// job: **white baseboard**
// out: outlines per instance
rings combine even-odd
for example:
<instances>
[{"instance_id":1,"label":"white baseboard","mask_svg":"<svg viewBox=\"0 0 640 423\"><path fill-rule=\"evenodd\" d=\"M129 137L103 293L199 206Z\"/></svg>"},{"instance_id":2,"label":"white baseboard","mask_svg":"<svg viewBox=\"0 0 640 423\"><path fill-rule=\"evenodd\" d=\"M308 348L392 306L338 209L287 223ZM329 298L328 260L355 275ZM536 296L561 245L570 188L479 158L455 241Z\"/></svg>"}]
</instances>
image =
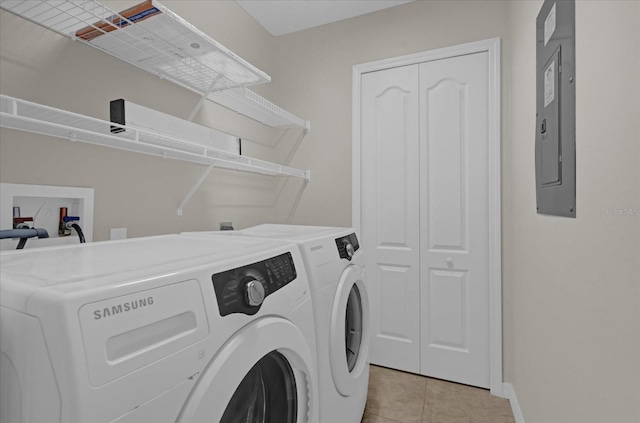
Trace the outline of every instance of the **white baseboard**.
<instances>
[{"instance_id":1,"label":"white baseboard","mask_svg":"<svg viewBox=\"0 0 640 423\"><path fill-rule=\"evenodd\" d=\"M516 423L525 423L525 421L517 399L516 393L512 384L510 383L503 383L503 397L509 399L512 410L514 417Z\"/></svg>"}]
</instances>

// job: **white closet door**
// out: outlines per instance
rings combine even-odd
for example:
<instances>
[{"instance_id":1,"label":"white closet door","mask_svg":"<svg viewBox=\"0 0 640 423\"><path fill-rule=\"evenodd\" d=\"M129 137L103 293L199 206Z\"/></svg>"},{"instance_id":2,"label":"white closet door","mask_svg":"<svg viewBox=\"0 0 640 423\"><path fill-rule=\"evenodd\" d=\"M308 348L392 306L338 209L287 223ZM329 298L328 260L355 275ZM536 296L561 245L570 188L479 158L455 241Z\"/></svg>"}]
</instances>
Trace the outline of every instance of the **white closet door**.
<instances>
[{"instance_id":1,"label":"white closet door","mask_svg":"<svg viewBox=\"0 0 640 423\"><path fill-rule=\"evenodd\" d=\"M419 205L418 65L411 65L362 75L361 120L361 185L361 204L362 240L366 257L366 271L371 303L372 332L371 363L416 373L420 373L419 234Z\"/></svg>"},{"instance_id":2,"label":"white closet door","mask_svg":"<svg viewBox=\"0 0 640 423\"><path fill-rule=\"evenodd\" d=\"M420 275L421 319L421 374L482 387L489 387L489 309L488 168L488 52L482 52L420 64L420 219L421 271Z\"/></svg>"}]
</instances>

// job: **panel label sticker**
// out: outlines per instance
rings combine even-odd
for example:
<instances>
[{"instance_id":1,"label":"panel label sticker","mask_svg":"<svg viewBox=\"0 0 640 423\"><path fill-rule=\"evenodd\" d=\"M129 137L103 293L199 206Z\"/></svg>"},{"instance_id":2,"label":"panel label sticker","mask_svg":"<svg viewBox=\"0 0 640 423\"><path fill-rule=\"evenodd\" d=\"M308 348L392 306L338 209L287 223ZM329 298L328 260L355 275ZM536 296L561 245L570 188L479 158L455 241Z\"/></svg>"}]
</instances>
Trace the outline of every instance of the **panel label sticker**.
<instances>
[{"instance_id":1,"label":"panel label sticker","mask_svg":"<svg viewBox=\"0 0 640 423\"><path fill-rule=\"evenodd\" d=\"M555 65L555 59L544 72L544 107L547 107L555 98L555 75L554 71Z\"/></svg>"},{"instance_id":2,"label":"panel label sticker","mask_svg":"<svg viewBox=\"0 0 640 423\"><path fill-rule=\"evenodd\" d=\"M555 31L556 27L556 4L554 3L545 21L544 28L544 46L546 46L551 37Z\"/></svg>"}]
</instances>

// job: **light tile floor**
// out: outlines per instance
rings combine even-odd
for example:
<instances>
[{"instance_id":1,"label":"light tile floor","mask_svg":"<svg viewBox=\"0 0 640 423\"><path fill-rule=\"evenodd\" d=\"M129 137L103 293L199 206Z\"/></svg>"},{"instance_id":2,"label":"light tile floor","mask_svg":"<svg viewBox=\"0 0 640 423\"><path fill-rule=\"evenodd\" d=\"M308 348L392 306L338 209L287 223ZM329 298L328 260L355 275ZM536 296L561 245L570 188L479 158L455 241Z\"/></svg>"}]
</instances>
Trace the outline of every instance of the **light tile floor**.
<instances>
[{"instance_id":1,"label":"light tile floor","mask_svg":"<svg viewBox=\"0 0 640 423\"><path fill-rule=\"evenodd\" d=\"M370 376L368 396L362 423L514 423L512 411L508 400L492 396L487 390L421 376L372 365L370 369Z\"/></svg>"}]
</instances>

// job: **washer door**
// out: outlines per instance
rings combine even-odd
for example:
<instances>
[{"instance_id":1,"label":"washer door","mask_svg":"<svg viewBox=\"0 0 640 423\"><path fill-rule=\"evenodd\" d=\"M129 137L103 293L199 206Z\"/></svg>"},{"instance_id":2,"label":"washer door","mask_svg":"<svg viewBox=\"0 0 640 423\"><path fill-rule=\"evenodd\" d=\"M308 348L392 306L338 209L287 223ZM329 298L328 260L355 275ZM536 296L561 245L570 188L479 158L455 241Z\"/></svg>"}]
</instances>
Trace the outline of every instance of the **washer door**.
<instances>
[{"instance_id":1,"label":"washer door","mask_svg":"<svg viewBox=\"0 0 640 423\"><path fill-rule=\"evenodd\" d=\"M238 331L219 351L203 372L181 411L178 422L245 423L311 423L317 421L317 384L313 357L306 340L298 328L289 321L281 318L267 317L256 321Z\"/></svg>"},{"instance_id":2,"label":"washer door","mask_svg":"<svg viewBox=\"0 0 640 423\"><path fill-rule=\"evenodd\" d=\"M336 388L341 395L346 396L353 394L359 385L358 382L365 372L368 361L369 337L369 307L368 296L363 279L364 272L359 266L350 265L344 271L338 284L332 308L330 334L330 356L331 372Z\"/></svg>"},{"instance_id":3,"label":"washer door","mask_svg":"<svg viewBox=\"0 0 640 423\"><path fill-rule=\"evenodd\" d=\"M283 355L276 351L272 351L257 362L246 375L234 393L223 414L220 423L262 423L271 422L296 423L298 400L296 390L295 376L289 363Z\"/></svg>"}]
</instances>

